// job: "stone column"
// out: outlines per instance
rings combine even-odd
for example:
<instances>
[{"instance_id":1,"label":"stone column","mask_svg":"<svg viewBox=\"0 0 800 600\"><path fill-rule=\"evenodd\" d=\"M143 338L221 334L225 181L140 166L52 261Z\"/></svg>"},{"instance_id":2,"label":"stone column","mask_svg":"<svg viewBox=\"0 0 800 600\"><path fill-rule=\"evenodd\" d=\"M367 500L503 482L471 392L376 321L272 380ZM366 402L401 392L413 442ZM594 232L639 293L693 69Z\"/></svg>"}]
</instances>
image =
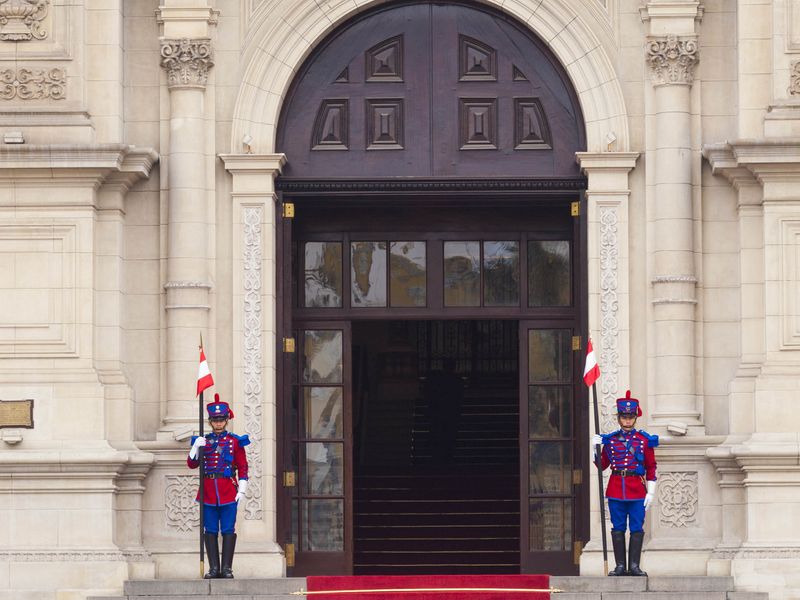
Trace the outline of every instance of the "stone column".
<instances>
[{"instance_id":1,"label":"stone column","mask_svg":"<svg viewBox=\"0 0 800 600\"><path fill-rule=\"evenodd\" d=\"M646 43L646 53L654 87L655 119L655 135L652 167L654 171L654 197L651 221L653 264L652 290L654 345L654 375L655 387L651 417L654 424L676 424L681 431L687 426L700 424L700 412L697 405L695 364L696 286L693 191L692 180L694 156L692 150L691 89L694 68L698 60L696 37L670 35L649 36Z\"/></svg>"},{"instance_id":2,"label":"stone column","mask_svg":"<svg viewBox=\"0 0 800 600\"><path fill-rule=\"evenodd\" d=\"M194 393L197 372L199 335L207 332L211 285L208 264L208 233L209 219L206 186L204 96L209 70L214 63L210 39L204 38L161 39L161 65L167 72L170 103L168 174L168 215L166 280L166 408L163 427L168 437L177 431L196 424L197 417Z\"/></svg>"}]
</instances>

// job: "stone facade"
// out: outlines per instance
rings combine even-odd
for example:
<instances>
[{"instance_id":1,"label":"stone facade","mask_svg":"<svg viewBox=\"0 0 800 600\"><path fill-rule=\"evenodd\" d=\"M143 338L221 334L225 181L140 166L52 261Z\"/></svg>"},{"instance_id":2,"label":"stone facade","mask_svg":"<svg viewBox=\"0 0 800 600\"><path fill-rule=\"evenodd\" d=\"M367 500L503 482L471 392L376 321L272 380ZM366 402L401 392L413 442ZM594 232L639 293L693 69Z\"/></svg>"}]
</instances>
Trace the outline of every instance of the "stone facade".
<instances>
[{"instance_id":1,"label":"stone facade","mask_svg":"<svg viewBox=\"0 0 800 600\"><path fill-rule=\"evenodd\" d=\"M285 572L284 554L276 539L276 225L274 181L287 159L274 148L281 104L301 63L325 35L378 0L9 0L0 3L0 391L0 401L34 399L34 427L0 428L0 600L69 600L120 590L124 579L196 577L196 513L184 458L197 413L186 392L195 386L197 333L202 332L219 393L234 402L236 432L251 435L252 479L240 518L236 576L279 576ZM653 575L733 575L738 589L769 591L773 599L800 598L800 440L800 414L790 410L800 390L800 0L554 0L483 0L529 27L562 63L577 93L586 125L587 150L576 157L587 177L589 322L603 375L598 391L603 422L611 426L614 399L630 387L645 405L644 428L661 435L659 496L648 518L645 568ZM593 514L592 540L582 551L581 573L600 574L599 519Z\"/></svg>"}]
</instances>

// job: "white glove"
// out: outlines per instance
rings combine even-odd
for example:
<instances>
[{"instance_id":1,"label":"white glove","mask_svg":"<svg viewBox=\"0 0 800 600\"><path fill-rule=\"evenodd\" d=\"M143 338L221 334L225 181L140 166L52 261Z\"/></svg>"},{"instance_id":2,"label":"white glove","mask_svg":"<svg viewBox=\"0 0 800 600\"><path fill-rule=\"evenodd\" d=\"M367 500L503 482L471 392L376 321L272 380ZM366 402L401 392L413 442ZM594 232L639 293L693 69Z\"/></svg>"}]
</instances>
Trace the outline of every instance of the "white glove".
<instances>
[{"instance_id":1,"label":"white glove","mask_svg":"<svg viewBox=\"0 0 800 600\"><path fill-rule=\"evenodd\" d=\"M647 483L647 492L644 501L644 508L646 512L653 501L656 488L656 481L652 481L648 480Z\"/></svg>"},{"instance_id":2,"label":"white glove","mask_svg":"<svg viewBox=\"0 0 800 600\"><path fill-rule=\"evenodd\" d=\"M189 454L189 458L193 460L196 459L199 453L199 448L206 445L206 441L204 437L200 436L194 442L190 450Z\"/></svg>"},{"instance_id":3,"label":"white glove","mask_svg":"<svg viewBox=\"0 0 800 600\"><path fill-rule=\"evenodd\" d=\"M238 480L238 491L235 497L235 501L237 502L241 499L245 497L247 488L248 482L247 480Z\"/></svg>"},{"instance_id":4,"label":"white glove","mask_svg":"<svg viewBox=\"0 0 800 600\"><path fill-rule=\"evenodd\" d=\"M592 445L593 447L598 445L602 446L603 442L602 436L599 434L594 434L592 438Z\"/></svg>"}]
</instances>

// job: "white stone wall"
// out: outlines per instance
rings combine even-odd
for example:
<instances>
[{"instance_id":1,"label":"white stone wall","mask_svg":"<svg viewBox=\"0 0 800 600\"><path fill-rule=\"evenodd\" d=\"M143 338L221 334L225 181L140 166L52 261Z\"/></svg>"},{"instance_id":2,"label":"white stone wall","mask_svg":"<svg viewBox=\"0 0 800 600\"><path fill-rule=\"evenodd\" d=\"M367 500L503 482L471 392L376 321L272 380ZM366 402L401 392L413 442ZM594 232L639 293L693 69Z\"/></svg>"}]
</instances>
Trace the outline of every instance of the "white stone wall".
<instances>
[{"instance_id":1,"label":"white stone wall","mask_svg":"<svg viewBox=\"0 0 800 600\"><path fill-rule=\"evenodd\" d=\"M35 399L34 429L0 430L0 599L71 597L119 589L124 578L196 576L193 486L183 461L191 423L197 332L202 332L218 392L235 406L234 430L253 435L258 485L252 486L240 523L237 576L283 573L283 557L275 539L275 220L272 182L282 163L273 146L281 104L301 63L325 35L376 0L48 0L30 24L14 23L0 27L0 177L0 400ZM645 568L652 573L732 574L741 589L770 589L773 598L800 598L799 533L788 525L800 486L797 412L790 409L800 387L798 336L797 225L800 220L800 117L800 0L723 0L634 3L620 0L484 0L530 26L562 62L577 91L586 121L588 148L579 159L589 181L589 324L604 375L599 388L608 423L613 399L629 388L644 402L643 427L661 435L659 497L648 518ZM672 86L657 82L644 45L672 34L698 43L691 79ZM162 62L163 40L207 40L213 54L203 80L178 90ZM593 535L582 556L582 573L600 570L598 505L593 498ZM180 253L169 248L192 248L191 276L178 275ZM681 246L662 232L664 222L681 226ZM191 223L201 237L181 236L179 223ZM673 375L682 375L678 391L669 387ZM185 136L183 118L192 120L191 136ZM681 212L672 211L677 193L683 200Z\"/></svg>"}]
</instances>

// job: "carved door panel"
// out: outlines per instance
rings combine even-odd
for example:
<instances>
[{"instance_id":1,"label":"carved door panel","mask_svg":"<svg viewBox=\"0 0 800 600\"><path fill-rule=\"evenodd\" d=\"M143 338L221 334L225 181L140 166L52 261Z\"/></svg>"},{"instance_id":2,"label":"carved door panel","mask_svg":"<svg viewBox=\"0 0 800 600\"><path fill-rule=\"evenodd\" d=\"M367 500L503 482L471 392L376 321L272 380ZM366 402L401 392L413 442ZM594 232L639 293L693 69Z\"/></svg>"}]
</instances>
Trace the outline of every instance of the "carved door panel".
<instances>
[{"instance_id":1,"label":"carved door panel","mask_svg":"<svg viewBox=\"0 0 800 600\"><path fill-rule=\"evenodd\" d=\"M431 102L437 133L434 138L433 169L435 175L473 176L480 173L488 162L494 163L494 176L552 173L554 165L553 143L548 117L557 115L552 73L547 72L550 65L537 63L530 38L506 21L477 10L467 10L457 5L436 5L433 11L433 32L431 43L433 60ZM562 143L571 136L556 121L554 125ZM560 142L557 147L561 152L566 146ZM543 105L548 104L547 114Z\"/></svg>"},{"instance_id":2,"label":"carved door panel","mask_svg":"<svg viewBox=\"0 0 800 600\"><path fill-rule=\"evenodd\" d=\"M485 8L464 5L420 2L376 9L333 34L304 66L285 103L278 135L278 149L288 155L284 178L363 178L409 176L432 177L546 177L579 175L574 153L585 148L582 119L577 99L564 72L541 41L513 20Z\"/></svg>"}]
</instances>

